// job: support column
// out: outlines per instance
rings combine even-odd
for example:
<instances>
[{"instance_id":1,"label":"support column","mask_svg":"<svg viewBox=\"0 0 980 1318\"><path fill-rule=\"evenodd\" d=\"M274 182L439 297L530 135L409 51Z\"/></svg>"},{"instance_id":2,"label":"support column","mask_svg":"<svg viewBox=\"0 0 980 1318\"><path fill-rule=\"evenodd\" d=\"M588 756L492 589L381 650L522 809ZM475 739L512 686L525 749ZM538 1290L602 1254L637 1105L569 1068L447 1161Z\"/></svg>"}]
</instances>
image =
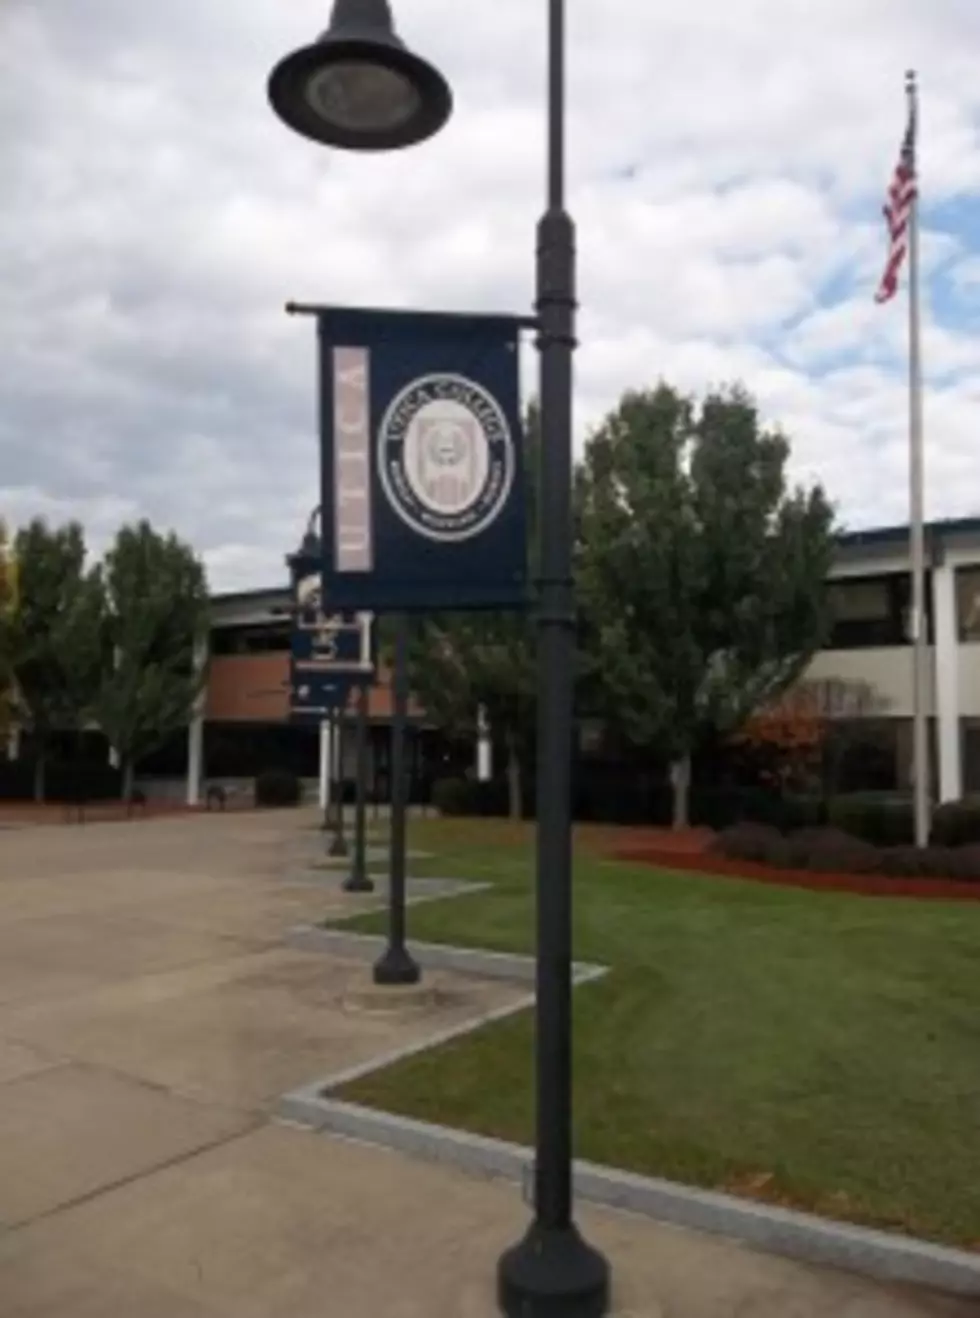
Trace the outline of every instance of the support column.
<instances>
[{"instance_id":1,"label":"support column","mask_svg":"<svg viewBox=\"0 0 980 1318\"><path fill-rule=\"evenodd\" d=\"M482 783L490 782L493 776L492 761L492 748L491 731L488 720L485 707L481 705L478 709L477 722L478 729L477 752L477 780Z\"/></svg>"},{"instance_id":2,"label":"support column","mask_svg":"<svg viewBox=\"0 0 980 1318\"><path fill-rule=\"evenodd\" d=\"M187 804L192 807L197 806L201 803L205 770L204 761L204 729L207 695L206 685L202 682L188 729ZM199 640L195 648L195 671L203 676L207 666L209 647L208 637Z\"/></svg>"},{"instance_id":3,"label":"support column","mask_svg":"<svg viewBox=\"0 0 980 1318\"><path fill-rule=\"evenodd\" d=\"M331 739L331 727L329 721L323 720L320 725L319 787L319 804L321 811L325 812L330 803Z\"/></svg>"},{"instance_id":4,"label":"support column","mask_svg":"<svg viewBox=\"0 0 980 1318\"><path fill-rule=\"evenodd\" d=\"M948 563L934 568L932 575L934 628L934 682L939 771L939 801L958 800L962 794L962 748L959 707L959 644L956 607L955 568Z\"/></svg>"}]
</instances>

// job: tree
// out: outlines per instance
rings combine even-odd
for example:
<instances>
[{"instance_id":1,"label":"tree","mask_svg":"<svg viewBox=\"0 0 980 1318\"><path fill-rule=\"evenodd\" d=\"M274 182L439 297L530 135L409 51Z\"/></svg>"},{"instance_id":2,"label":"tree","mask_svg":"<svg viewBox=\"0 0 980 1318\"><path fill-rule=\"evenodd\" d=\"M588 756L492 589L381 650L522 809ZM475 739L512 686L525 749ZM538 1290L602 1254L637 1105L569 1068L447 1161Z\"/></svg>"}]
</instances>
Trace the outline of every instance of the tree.
<instances>
[{"instance_id":1,"label":"tree","mask_svg":"<svg viewBox=\"0 0 980 1318\"><path fill-rule=\"evenodd\" d=\"M0 738L6 739L9 735L14 715L13 640L13 627L17 604L17 582L16 561L5 523L0 520Z\"/></svg>"},{"instance_id":2,"label":"tree","mask_svg":"<svg viewBox=\"0 0 980 1318\"><path fill-rule=\"evenodd\" d=\"M733 743L761 753L767 762L766 774L782 789L805 790L819 776L826 733L826 723L821 714L816 694L808 683L798 683L750 714L743 726L734 736Z\"/></svg>"},{"instance_id":3,"label":"tree","mask_svg":"<svg viewBox=\"0 0 980 1318\"><path fill-rule=\"evenodd\" d=\"M691 754L709 733L733 734L754 710L794 683L823 639L826 625L825 578L832 560L832 511L820 487L786 489L787 440L780 432L761 428L755 404L741 387L709 394L700 405L663 383L651 391L628 393L589 441L578 489L580 537L577 553L581 600L589 619L606 716L635 744L657 746L671 761L675 826L687 823Z\"/></svg>"},{"instance_id":4,"label":"tree","mask_svg":"<svg viewBox=\"0 0 980 1318\"><path fill-rule=\"evenodd\" d=\"M808 789L818 785L826 796L836 790L844 757L859 737L863 722L887 712L888 704L868 682L834 678L804 678L752 713L733 739L734 743L761 753L772 764L776 781L784 788Z\"/></svg>"},{"instance_id":5,"label":"tree","mask_svg":"<svg viewBox=\"0 0 980 1318\"><path fill-rule=\"evenodd\" d=\"M476 738L479 707L484 708L492 737L505 745L510 817L519 818L524 810L524 771L533 742L536 706L536 653L533 613L529 612L447 614L419 621L414 628L410 654L411 687L427 715L442 728L459 737ZM537 467L540 451L540 415L537 405L530 405L525 421L525 473L530 564L536 562L536 513Z\"/></svg>"},{"instance_id":6,"label":"tree","mask_svg":"<svg viewBox=\"0 0 980 1318\"><path fill-rule=\"evenodd\" d=\"M17 533L14 543L18 605L7 618L7 647L17 705L17 718L32 730L35 753L35 800L44 800L46 767L52 733L82 727L89 716L99 677L98 624L101 602L97 571L87 570L84 535L78 522L53 529L37 518Z\"/></svg>"},{"instance_id":7,"label":"tree","mask_svg":"<svg viewBox=\"0 0 980 1318\"><path fill-rule=\"evenodd\" d=\"M502 741L506 752L509 811L512 818L520 818L523 810L523 770L534 726L536 676L531 619L524 614L457 614L422 620L415 628L410 654L412 688L426 713L435 723L457 736L476 737L478 708L484 708L492 735Z\"/></svg>"},{"instance_id":8,"label":"tree","mask_svg":"<svg viewBox=\"0 0 980 1318\"><path fill-rule=\"evenodd\" d=\"M106 601L102 648L104 658L103 679L95 705L98 722L118 755L123 775L123 799L132 798L134 768L138 760L163 744L172 733L189 722L205 678L197 659L197 646L208 630L209 602L204 569L191 550L174 535L161 536L145 521L121 529L101 568Z\"/></svg>"}]
</instances>

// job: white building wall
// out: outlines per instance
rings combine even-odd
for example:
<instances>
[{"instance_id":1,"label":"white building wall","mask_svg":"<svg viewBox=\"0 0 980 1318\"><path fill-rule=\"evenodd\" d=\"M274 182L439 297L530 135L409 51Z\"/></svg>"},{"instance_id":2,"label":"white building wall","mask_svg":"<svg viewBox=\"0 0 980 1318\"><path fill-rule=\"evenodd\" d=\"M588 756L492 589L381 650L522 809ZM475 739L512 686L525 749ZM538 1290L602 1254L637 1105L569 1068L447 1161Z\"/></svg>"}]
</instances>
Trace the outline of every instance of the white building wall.
<instances>
[{"instance_id":1,"label":"white building wall","mask_svg":"<svg viewBox=\"0 0 980 1318\"><path fill-rule=\"evenodd\" d=\"M955 580L955 569L951 564L934 568L932 576L935 648L934 687L936 708L939 782L938 791L940 801L957 800L962 794L962 752L960 718L960 650L958 639Z\"/></svg>"},{"instance_id":2,"label":"white building wall","mask_svg":"<svg viewBox=\"0 0 980 1318\"><path fill-rule=\"evenodd\" d=\"M913 668L911 647L906 647L870 648L848 650L823 650L816 655L805 675L808 680L837 680L855 683L867 683L875 692L881 703L878 714L883 717L912 717L912 678ZM930 706L927 712L933 715L934 709ZM930 675L930 689L934 683Z\"/></svg>"}]
</instances>

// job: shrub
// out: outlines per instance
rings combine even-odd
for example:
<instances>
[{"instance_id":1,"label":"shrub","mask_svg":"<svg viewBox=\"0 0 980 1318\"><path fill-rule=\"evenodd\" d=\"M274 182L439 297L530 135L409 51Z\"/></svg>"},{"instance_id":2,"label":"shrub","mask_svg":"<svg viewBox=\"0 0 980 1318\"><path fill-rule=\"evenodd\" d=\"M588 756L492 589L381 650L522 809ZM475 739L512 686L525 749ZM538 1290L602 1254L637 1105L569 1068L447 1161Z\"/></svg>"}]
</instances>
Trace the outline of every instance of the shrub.
<instances>
[{"instance_id":1,"label":"shrub","mask_svg":"<svg viewBox=\"0 0 980 1318\"><path fill-rule=\"evenodd\" d=\"M947 877L969 881L980 881L980 845L973 844L953 848L948 851L950 867Z\"/></svg>"},{"instance_id":2,"label":"shrub","mask_svg":"<svg viewBox=\"0 0 980 1318\"><path fill-rule=\"evenodd\" d=\"M443 816L463 816L471 813L471 799L470 784L462 778L444 778L433 783L431 794L432 804Z\"/></svg>"},{"instance_id":3,"label":"shrub","mask_svg":"<svg viewBox=\"0 0 980 1318\"><path fill-rule=\"evenodd\" d=\"M862 874L873 873L878 867L879 853L876 847L837 828L828 827L800 830L780 840L773 853L775 863L791 868L827 873Z\"/></svg>"},{"instance_id":4,"label":"shrub","mask_svg":"<svg viewBox=\"0 0 980 1318\"><path fill-rule=\"evenodd\" d=\"M961 847L980 843L980 798L972 797L961 800L942 804L934 811L930 841L931 845L950 847Z\"/></svg>"},{"instance_id":5,"label":"shrub","mask_svg":"<svg viewBox=\"0 0 980 1318\"><path fill-rule=\"evenodd\" d=\"M691 795L691 818L693 824L721 830L740 823L754 823L784 830L819 825L825 822L825 805L820 797L801 794L782 794L772 789L761 787L740 787L700 788L695 785Z\"/></svg>"},{"instance_id":6,"label":"shrub","mask_svg":"<svg viewBox=\"0 0 980 1318\"><path fill-rule=\"evenodd\" d=\"M268 769L259 774L255 780L254 792L256 806L282 808L298 806L301 802L303 793L302 783L298 775L291 771L283 769Z\"/></svg>"},{"instance_id":7,"label":"shrub","mask_svg":"<svg viewBox=\"0 0 980 1318\"><path fill-rule=\"evenodd\" d=\"M903 795L884 793L855 793L832 798L828 804L828 822L834 828L855 838L880 847L894 847L911 845L914 841L914 817L911 799Z\"/></svg>"},{"instance_id":8,"label":"shrub","mask_svg":"<svg viewBox=\"0 0 980 1318\"><path fill-rule=\"evenodd\" d=\"M756 862L766 862L770 860L775 848L783 840L778 830L769 825L743 822L731 826L721 831L713 840L712 849L724 856L733 859Z\"/></svg>"},{"instance_id":9,"label":"shrub","mask_svg":"<svg viewBox=\"0 0 980 1318\"><path fill-rule=\"evenodd\" d=\"M883 874L894 877L952 877L955 866L954 853L951 849L944 847L919 848L909 845L881 849L880 855L880 869Z\"/></svg>"}]
</instances>

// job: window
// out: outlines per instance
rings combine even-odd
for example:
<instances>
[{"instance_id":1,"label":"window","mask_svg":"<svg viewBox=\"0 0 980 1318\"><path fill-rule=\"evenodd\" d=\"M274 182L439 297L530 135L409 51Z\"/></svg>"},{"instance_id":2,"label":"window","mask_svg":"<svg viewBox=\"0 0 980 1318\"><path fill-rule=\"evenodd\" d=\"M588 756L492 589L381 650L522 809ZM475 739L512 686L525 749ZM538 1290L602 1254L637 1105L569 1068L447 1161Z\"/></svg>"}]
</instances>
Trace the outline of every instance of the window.
<instances>
[{"instance_id":1,"label":"window","mask_svg":"<svg viewBox=\"0 0 980 1318\"><path fill-rule=\"evenodd\" d=\"M249 655L290 650L291 631L289 622L272 624L219 628L211 633L211 653L215 655Z\"/></svg>"},{"instance_id":2,"label":"window","mask_svg":"<svg viewBox=\"0 0 980 1318\"><path fill-rule=\"evenodd\" d=\"M828 587L828 601L832 620L828 649L852 649L899 646L909 644L909 616L911 601L911 576L907 573L894 573L869 577L842 579L831 582ZM932 631L931 591L927 580L926 599L926 617L927 633L931 641Z\"/></svg>"},{"instance_id":3,"label":"window","mask_svg":"<svg viewBox=\"0 0 980 1318\"><path fill-rule=\"evenodd\" d=\"M958 637L961 642L980 642L980 565L957 569L955 579Z\"/></svg>"}]
</instances>

